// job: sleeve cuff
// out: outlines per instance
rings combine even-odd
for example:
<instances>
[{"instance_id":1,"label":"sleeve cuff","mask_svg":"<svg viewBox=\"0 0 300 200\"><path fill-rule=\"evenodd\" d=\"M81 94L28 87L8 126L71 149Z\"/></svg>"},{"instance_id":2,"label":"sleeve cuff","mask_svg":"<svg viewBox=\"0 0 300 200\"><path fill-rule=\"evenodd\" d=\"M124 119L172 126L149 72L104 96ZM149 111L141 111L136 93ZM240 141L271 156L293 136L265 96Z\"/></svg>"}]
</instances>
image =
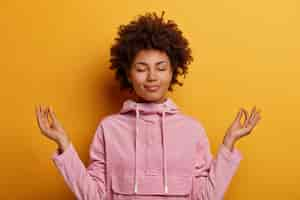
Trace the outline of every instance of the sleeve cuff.
<instances>
[{"instance_id":1,"label":"sleeve cuff","mask_svg":"<svg viewBox=\"0 0 300 200\"><path fill-rule=\"evenodd\" d=\"M72 158L75 152L75 151L74 147L72 143L70 143L65 151L60 154L59 153L58 149L56 149L56 151L52 154L51 158L55 163L59 164L63 164L64 161L69 159Z\"/></svg>"},{"instance_id":2,"label":"sleeve cuff","mask_svg":"<svg viewBox=\"0 0 300 200\"><path fill-rule=\"evenodd\" d=\"M232 152L231 150L230 152L230 148L229 150L224 144L221 144L219 148L219 151L220 153L226 160L230 162L239 163L243 158L243 157L240 151L234 147Z\"/></svg>"}]
</instances>

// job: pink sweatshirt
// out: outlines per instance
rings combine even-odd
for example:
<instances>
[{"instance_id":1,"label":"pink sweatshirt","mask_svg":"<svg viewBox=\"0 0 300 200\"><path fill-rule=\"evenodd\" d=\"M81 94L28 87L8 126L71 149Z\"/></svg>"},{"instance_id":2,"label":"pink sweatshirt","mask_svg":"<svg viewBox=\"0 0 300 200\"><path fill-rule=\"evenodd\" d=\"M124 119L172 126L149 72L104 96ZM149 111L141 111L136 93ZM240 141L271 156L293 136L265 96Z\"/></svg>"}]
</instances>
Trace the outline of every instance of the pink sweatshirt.
<instances>
[{"instance_id":1,"label":"pink sweatshirt","mask_svg":"<svg viewBox=\"0 0 300 200\"><path fill-rule=\"evenodd\" d=\"M242 158L240 152L236 149L231 151L221 143L215 159L211 155L209 142L204 127L194 118L183 114L169 97L164 103L138 103L130 99L125 101L120 112L105 117L100 121L90 146L89 159L89 164L86 168L80 159L72 143L68 147L63 153L59 154L57 149L52 156L52 160L71 190L79 200L129 200L133 199L144 200L221 200L235 173Z\"/></svg>"}]
</instances>

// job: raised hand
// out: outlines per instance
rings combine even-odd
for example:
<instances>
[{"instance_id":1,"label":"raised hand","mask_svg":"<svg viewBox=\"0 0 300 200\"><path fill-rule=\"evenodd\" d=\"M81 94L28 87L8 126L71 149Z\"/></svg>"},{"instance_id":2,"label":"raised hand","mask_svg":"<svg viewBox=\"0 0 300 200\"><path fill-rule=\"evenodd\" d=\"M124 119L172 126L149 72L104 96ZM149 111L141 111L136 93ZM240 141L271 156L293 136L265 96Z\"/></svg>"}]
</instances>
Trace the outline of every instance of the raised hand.
<instances>
[{"instance_id":1,"label":"raised hand","mask_svg":"<svg viewBox=\"0 0 300 200\"><path fill-rule=\"evenodd\" d=\"M233 146L235 142L241 138L250 134L261 118L260 114L260 110L256 111L256 107L255 105L252 109L250 116L249 115L247 111L245 109L241 108L237 114L237 115L233 122L227 130L224 139L223 143L232 149ZM240 121L243 114L244 114L245 118L243 125Z\"/></svg>"},{"instance_id":2,"label":"raised hand","mask_svg":"<svg viewBox=\"0 0 300 200\"><path fill-rule=\"evenodd\" d=\"M68 136L63 128L61 124L58 120L51 106L50 108L46 106L39 105L37 106L36 107L36 116L39 128L40 128L42 134L48 138L52 140L58 144L61 150L64 150L67 146L69 142Z\"/></svg>"}]
</instances>

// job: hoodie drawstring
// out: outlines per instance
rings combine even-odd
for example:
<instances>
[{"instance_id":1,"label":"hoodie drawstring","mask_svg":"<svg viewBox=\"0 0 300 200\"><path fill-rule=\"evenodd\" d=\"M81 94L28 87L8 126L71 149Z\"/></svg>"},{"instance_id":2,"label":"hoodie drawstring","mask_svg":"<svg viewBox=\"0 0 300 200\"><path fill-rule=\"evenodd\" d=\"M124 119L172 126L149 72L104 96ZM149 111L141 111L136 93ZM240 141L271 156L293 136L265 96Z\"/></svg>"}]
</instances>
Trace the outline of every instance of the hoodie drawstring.
<instances>
[{"instance_id":1,"label":"hoodie drawstring","mask_svg":"<svg viewBox=\"0 0 300 200\"><path fill-rule=\"evenodd\" d=\"M167 193L168 193L168 188L167 175L167 171L166 152L166 146L165 127L165 111L163 108L162 115L162 130L163 156L163 166L164 188L164 192ZM134 189L134 193L137 193L138 189L137 169L137 144L138 128L139 116L140 116L138 104L135 104L136 117L135 130L136 128L135 139L135 180Z\"/></svg>"},{"instance_id":2,"label":"hoodie drawstring","mask_svg":"<svg viewBox=\"0 0 300 200\"><path fill-rule=\"evenodd\" d=\"M135 134L135 177L134 192L137 193L138 187L137 172L137 142L138 128L139 112L138 104L134 104L136 105L136 120L135 129L136 127Z\"/></svg>"},{"instance_id":3,"label":"hoodie drawstring","mask_svg":"<svg viewBox=\"0 0 300 200\"><path fill-rule=\"evenodd\" d=\"M162 115L162 129L163 145L163 153L164 175L164 184L165 188L164 186L165 193L168 193L168 189L167 176L167 171L166 154L166 145L165 128L165 110L163 110Z\"/></svg>"}]
</instances>

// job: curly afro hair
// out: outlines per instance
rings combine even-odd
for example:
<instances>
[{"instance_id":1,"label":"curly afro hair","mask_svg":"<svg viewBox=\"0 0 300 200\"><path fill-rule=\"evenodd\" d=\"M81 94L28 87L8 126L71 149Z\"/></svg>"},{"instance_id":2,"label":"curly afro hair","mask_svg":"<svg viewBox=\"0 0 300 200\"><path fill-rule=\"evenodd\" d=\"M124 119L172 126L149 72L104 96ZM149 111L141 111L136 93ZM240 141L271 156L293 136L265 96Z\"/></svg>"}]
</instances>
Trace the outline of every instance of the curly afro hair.
<instances>
[{"instance_id":1,"label":"curly afro hair","mask_svg":"<svg viewBox=\"0 0 300 200\"><path fill-rule=\"evenodd\" d=\"M184 84L177 80L178 75L183 75L185 77L188 71L188 65L193 61L193 57L191 55L191 49L189 48L187 39L182 35L182 31L178 29L178 25L172 20L164 21L163 17L165 12L163 10L161 17L158 17L156 13L147 13L144 15L139 15L137 19L132 21L126 25L120 25L118 31L118 36L115 41L110 50L111 55L110 60L111 65L109 68L115 70L115 77L120 83L120 90L125 89L129 89L131 93L133 91L133 87L127 78L127 74L137 53L141 50L146 49L153 49L162 51L166 53L170 60L173 73L172 79L168 90L173 91L172 85L177 84L181 86Z\"/></svg>"}]
</instances>

